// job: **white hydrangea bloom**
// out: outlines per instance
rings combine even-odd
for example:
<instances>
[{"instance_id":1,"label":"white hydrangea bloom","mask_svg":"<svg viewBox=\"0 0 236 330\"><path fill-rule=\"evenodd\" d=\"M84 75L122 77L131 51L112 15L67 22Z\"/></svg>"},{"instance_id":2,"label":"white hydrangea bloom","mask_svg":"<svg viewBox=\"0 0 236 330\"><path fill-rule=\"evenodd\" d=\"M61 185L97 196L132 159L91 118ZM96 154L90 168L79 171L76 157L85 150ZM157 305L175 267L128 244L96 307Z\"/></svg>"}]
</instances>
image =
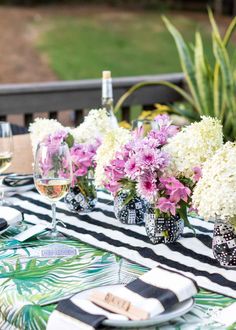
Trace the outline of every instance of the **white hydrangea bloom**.
<instances>
[{"instance_id":1,"label":"white hydrangea bloom","mask_svg":"<svg viewBox=\"0 0 236 330\"><path fill-rule=\"evenodd\" d=\"M106 109L92 109L89 113L85 118L83 123L81 124L76 128L71 130L71 133L77 143L82 143L84 142L93 140L97 138L101 138L103 136L112 129L110 119L108 115L107 114Z\"/></svg>"},{"instance_id":2,"label":"white hydrangea bloom","mask_svg":"<svg viewBox=\"0 0 236 330\"><path fill-rule=\"evenodd\" d=\"M202 176L195 188L193 194L193 204L198 210L199 214L205 218L206 220L213 217L218 216L223 220L236 216L236 143L228 142L214 154L214 156L205 163L203 167Z\"/></svg>"},{"instance_id":3,"label":"white hydrangea bloom","mask_svg":"<svg viewBox=\"0 0 236 330\"><path fill-rule=\"evenodd\" d=\"M126 129L120 127L115 129L114 129L106 134L103 139L103 141L100 147L98 148L96 157L96 161L97 165L95 171L95 182L97 187L101 187L105 179L104 167L109 164L110 161L115 157L115 153L126 143L127 143L131 136L129 131Z\"/></svg>"},{"instance_id":4,"label":"white hydrangea bloom","mask_svg":"<svg viewBox=\"0 0 236 330\"><path fill-rule=\"evenodd\" d=\"M37 118L36 118L34 122L30 124L29 130L33 149L33 153L35 154L38 143L42 141L47 135L63 129L65 128L56 120L55 119Z\"/></svg>"},{"instance_id":5,"label":"white hydrangea bloom","mask_svg":"<svg viewBox=\"0 0 236 330\"><path fill-rule=\"evenodd\" d=\"M170 174L177 176L177 177L182 175L189 178L192 178L194 174L192 169L197 166L202 166L203 163L214 155L214 154L223 144L223 137L222 126L219 120L215 118L203 116L201 122L195 122L188 126L184 128L174 136L168 140L168 144L164 148L165 151L170 154L172 161Z\"/></svg>"}]
</instances>

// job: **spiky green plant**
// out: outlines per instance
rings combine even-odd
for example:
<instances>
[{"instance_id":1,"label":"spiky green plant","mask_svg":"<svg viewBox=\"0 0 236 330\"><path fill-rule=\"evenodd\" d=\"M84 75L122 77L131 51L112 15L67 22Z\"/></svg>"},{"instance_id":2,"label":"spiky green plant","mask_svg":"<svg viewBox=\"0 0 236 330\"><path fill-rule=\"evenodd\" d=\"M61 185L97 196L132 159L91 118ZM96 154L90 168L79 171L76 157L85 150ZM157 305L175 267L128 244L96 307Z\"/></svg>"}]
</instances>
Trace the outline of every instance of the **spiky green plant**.
<instances>
[{"instance_id":1,"label":"spiky green plant","mask_svg":"<svg viewBox=\"0 0 236 330\"><path fill-rule=\"evenodd\" d=\"M187 117L190 121L195 120L199 120L202 115L220 118L223 125L224 133L226 140L236 140L236 100L235 96L236 88L236 80L234 74L235 70L233 61L231 61L227 47L229 43L232 34L236 26L236 17L231 21L223 38L221 36L213 15L209 9L209 17L212 28L212 44L214 59L213 66L209 63L205 53L201 35L199 32L196 32L193 52L180 33L166 17L163 18L165 24L175 41L179 56L182 69L184 74L187 87L186 90L169 82L162 81L158 82L140 83L134 86L120 98L114 110L117 111L126 98L135 91L140 88L149 85L164 85L173 89L182 95L183 99L188 102L191 106L184 109L176 107L172 107L171 111L183 116Z\"/></svg>"}]
</instances>

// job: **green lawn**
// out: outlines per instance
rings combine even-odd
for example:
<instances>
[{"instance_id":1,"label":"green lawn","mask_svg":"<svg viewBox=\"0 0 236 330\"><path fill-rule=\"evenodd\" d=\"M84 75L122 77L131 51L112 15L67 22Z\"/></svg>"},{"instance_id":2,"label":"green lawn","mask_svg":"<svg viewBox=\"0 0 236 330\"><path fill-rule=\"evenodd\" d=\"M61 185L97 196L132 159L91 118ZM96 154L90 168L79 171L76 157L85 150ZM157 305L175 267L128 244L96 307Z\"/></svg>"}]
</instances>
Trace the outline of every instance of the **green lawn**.
<instances>
[{"instance_id":1,"label":"green lawn","mask_svg":"<svg viewBox=\"0 0 236 330\"><path fill-rule=\"evenodd\" d=\"M160 15L149 12L139 13L130 13L126 12L119 14L93 13L89 15L77 16L71 16L52 18L45 22L36 24L43 24L43 31L38 41L37 47L43 53L47 55L50 65L60 79L68 80L73 79L96 78L101 76L101 71L105 69L110 69L113 76L128 76L137 75L154 74L180 71L178 57L174 42L164 25ZM207 52L209 55L211 51L210 34L210 27L205 23L207 19L200 22L188 17L188 15L177 15L165 13L166 15L181 31L188 40L194 40L194 33L196 29L200 30L203 34Z\"/></svg>"}]
</instances>

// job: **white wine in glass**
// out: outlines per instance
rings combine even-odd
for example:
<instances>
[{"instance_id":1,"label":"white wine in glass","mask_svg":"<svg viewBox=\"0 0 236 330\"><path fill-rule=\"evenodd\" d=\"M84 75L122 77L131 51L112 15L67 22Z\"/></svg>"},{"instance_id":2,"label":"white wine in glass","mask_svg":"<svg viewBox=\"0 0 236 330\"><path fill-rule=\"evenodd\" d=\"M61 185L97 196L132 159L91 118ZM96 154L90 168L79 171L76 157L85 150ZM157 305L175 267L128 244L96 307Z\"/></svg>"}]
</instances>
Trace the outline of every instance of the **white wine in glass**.
<instances>
[{"instance_id":1,"label":"white wine in glass","mask_svg":"<svg viewBox=\"0 0 236 330\"><path fill-rule=\"evenodd\" d=\"M36 187L39 192L50 200L55 202L58 201L64 197L67 193L69 189L71 181L67 179L37 179L35 182Z\"/></svg>"},{"instance_id":2,"label":"white wine in glass","mask_svg":"<svg viewBox=\"0 0 236 330\"><path fill-rule=\"evenodd\" d=\"M53 239L55 240L64 238L64 235L58 232L57 228L56 211L56 202L63 198L69 190L72 179L72 168L70 154L69 149L66 143L59 143L55 144L47 143L42 143L38 145L35 157L34 166L34 177L35 185L39 193L43 196L50 202L52 210L52 226L51 231L39 237L41 239Z\"/></svg>"},{"instance_id":3,"label":"white wine in glass","mask_svg":"<svg viewBox=\"0 0 236 330\"><path fill-rule=\"evenodd\" d=\"M7 169L11 164L12 157L13 153L13 143L11 127L9 123L7 122L0 122L0 174L7 170ZM0 190L1 196L0 205L5 206L11 205L11 203L10 203L4 199L4 190L3 186ZM3 181L3 176L2 179Z\"/></svg>"}]
</instances>

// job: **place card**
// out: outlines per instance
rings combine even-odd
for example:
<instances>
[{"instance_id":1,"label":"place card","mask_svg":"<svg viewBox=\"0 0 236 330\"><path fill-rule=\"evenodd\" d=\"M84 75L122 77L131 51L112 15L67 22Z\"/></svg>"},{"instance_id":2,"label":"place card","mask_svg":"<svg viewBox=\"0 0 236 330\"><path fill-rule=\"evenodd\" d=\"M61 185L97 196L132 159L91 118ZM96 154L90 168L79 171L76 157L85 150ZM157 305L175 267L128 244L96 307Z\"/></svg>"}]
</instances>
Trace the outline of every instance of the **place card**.
<instances>
[{"instance_id":1,"label":"place card","mask_svg":"<svg viewBox=\"0 0 236 330\"><path fill-rule=\"evenodd\" d=\"M113 293L106 293L98 291L93 291L89 298L89 300L96 304L97 305L109 311L119 314L127 316L130 320L145 320L149 318L149 314L144 310L140 308L138 308L133 305L129 301L112 294Z\"/></svg>"},{"instance_id":2,"label":"place card","mask_svg":"<svg viewBox=\"0 0 236 330\"><path fill-rule=\"evenodd\" d=\"M47 227L46 225L42 224L37 224L20 233L15 236L14 239L15 240L22 242L44 231Z\"/></svg>"},{"instance_id":3,"label":"place card","mask_svg":"<svg viewBox=\"0 0 236 330\"><path fill-rule=\"evenodd\" d=\"M59 243L52 243L54 244L50 244L44 247L41 247L39 251L39 257L43 258L47 258L66 257L71 257L75 256L79 254L79 249L76 248L65 244Z\"/></svg>"}]
</instances>

